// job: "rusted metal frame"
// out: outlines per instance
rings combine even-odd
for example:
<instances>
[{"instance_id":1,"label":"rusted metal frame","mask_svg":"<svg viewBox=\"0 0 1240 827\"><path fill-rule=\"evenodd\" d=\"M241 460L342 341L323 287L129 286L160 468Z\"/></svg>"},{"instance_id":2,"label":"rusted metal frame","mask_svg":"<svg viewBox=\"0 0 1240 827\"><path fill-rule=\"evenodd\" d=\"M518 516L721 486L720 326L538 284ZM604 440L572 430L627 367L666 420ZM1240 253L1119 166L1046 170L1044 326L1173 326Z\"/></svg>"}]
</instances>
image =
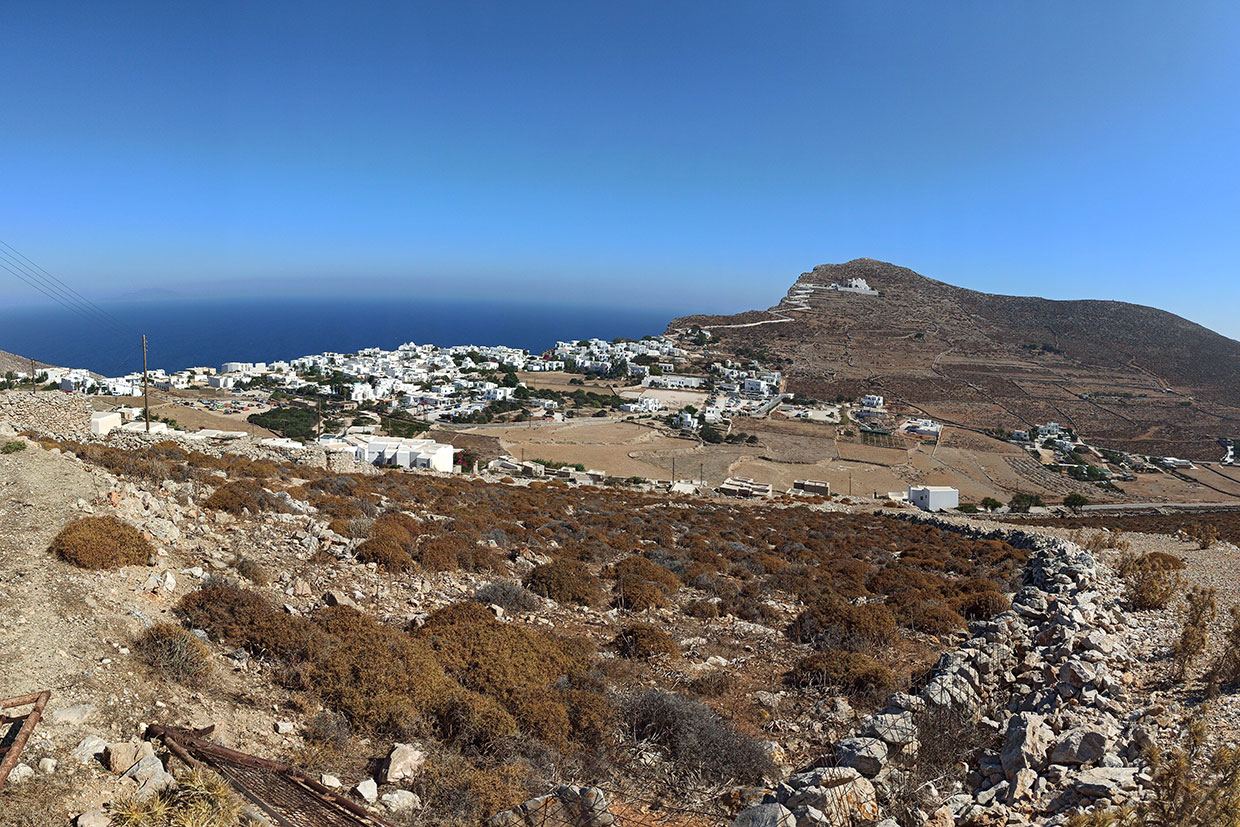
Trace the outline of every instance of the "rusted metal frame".
<instances>
[{"instance_id":1,"label":"rusted metal frame","mask_svg":"<svg viewBox=\"0 0 1240 827\"><path fill-rule=\"evenodd\" d=\"M188 755L187 745L202 755L212 767L224 774L222 769L210 758L215 757L220 761L272 772L306 788L311 793L378 827L395 827L388 822L289 765L234 750L203 740L198 734L208 734L214 730L214 726L195 731L184 730L151 725L147 731L159 737L172 749L172 743L181 740L189 743L176 745ZM267 810L266 802L259 801L237 778L228 779L257 804ZM271 814L283 822L277 813ZM196 764L191 757L191 767Z\"/></svg>"},{"instance_id":2,"label":"rusted metal frame","mask_svg":"<svg viewBox=\"0 0 1240 827\"><path fill-rule=\"evenodd\" d=\"M4 751L3 758L0 762L0 787L4 784L10 773L16 765L22 751L42 716L43 711L51 695L50 690L46 690L37 693L0 700L0 708L6 709L30 704L34 705L32 711L24 717L21 727L10 746ZM5 718L15 724L17 719Z\"/></svg>"}]
</instances>

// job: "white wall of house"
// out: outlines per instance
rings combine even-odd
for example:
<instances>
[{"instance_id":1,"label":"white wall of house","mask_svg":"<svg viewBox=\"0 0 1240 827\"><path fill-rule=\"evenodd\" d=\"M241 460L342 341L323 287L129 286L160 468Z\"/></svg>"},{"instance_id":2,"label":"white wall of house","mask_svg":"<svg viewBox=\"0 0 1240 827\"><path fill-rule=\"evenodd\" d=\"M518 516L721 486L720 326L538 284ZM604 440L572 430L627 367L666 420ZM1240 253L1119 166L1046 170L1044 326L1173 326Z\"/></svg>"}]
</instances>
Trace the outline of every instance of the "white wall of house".
<instances>
[{"instance_id":1,"label":"white wall of house","mask_svg":"<svg viewBox=\"0 0 1240 827\"><path fill-rule=\"evenodd\" d=\"M908 500L922 510L927 511L936 511L956 508L959 504L959 493L957 489L945 486L918 486L908 488Z\"/></svg>"}]
</instances>

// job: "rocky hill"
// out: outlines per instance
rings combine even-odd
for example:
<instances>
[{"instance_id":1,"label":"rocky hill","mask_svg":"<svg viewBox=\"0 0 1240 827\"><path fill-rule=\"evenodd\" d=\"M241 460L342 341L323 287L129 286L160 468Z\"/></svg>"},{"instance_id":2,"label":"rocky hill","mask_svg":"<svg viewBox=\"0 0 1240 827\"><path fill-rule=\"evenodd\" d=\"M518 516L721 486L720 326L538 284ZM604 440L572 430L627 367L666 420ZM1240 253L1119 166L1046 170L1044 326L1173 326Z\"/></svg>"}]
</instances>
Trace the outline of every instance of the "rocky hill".
<instances>
[{"instance_id":1,"label":"rocky hill","mask_svg":"<svg viewBox=\"0 0 1240 827\"><path fill-rule=\"evenodd\" d=\"M800 276L780 303L766 311L751 311L735 316L692 316L672 321L672 330L697 325L709 328L724 350L741 355L763 355L783 363L791 391L819 398L850 397L872 390L943 420L973 427L1020 427L1051 420L1072 426L1106 445L1134 451L1215 460L1221 455L1217 440L1240 434L1240 409L1235 390L1240 384L1240 343L1165 311L1116 301L1061 301L989 294L956 287L889 263L860 258L843 264L822 265ZM878 295L828 289L851 278L863 278Z\"/></svg>"},{"instance_id":2,"label":"rocky hill","mask_svg":"<svg viewBox=\"0 0 1240 827\"><path fill-rule=\"evenodd\" d=\"M4 351L0 350L0 375L10 371L20 371L25 372L29 370L31 359ZM35 360L35 365L36 369L51 367L51 365Z\"/></svg>"}]
</instances>

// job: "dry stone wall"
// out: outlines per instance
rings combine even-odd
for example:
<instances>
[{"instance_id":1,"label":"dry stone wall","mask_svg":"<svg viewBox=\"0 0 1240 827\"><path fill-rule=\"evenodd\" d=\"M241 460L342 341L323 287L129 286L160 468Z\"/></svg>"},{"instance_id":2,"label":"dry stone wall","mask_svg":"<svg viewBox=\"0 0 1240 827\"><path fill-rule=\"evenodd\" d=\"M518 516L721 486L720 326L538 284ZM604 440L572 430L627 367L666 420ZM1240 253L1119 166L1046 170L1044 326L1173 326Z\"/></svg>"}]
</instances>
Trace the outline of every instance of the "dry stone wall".
<instances>
[{"instance_id":1,"label":"dry stone wall","mask_svg":"<svg viewBox=\"0 0 1240 827\"><path fill-rule=\"evenodd\" d=\"M1062 825L1075 813L1132 800L1150 780L1139 757L1153 736L1143 725L1146 710L1132 704L1125 679L1134 662L1123 635L1125 624L1118 585L1103 577L1091 553L1060 539L1012 529L985 529L940 518L917 517L981 539L1001 539L1031 551L1023 585L1012 597L1011 610L969 626L970 639L940 659L928 682L917 694L895 693L880 712L862 719L854 735L837 742L834 753L750 800L761 808L762 822L799 827L830 827L877 822L885 827L910 824ZM963 724L975 726L985 747L966 775L936 781L917 774L917 765L943 759L923 753L932 744L942 750L944 726ZM734 823L751 827L758 813L746 811Z\"/></svg>"}]
</instances>

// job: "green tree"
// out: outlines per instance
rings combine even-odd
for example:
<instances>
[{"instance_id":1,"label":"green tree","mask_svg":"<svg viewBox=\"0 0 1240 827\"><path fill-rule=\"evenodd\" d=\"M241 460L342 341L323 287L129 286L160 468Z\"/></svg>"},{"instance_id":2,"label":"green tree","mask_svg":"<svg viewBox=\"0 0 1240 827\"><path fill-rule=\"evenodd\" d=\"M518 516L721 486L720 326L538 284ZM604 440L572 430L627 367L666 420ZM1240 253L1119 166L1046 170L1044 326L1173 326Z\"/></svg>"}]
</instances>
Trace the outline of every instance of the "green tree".
<instances>
[{"instance_id":1,"label":"green tree","mask_svg":"<svg viewBox=\"0 0 1240 827\"><path fill-rule=\"evenodd\" d=\"M979 506L987 511L993 511L1001 507L1002 503L996 499L988 496L982 499Z\"/></svg>"},{"instance_id":2,"label":"green tree","mask_svg":"<svg viewBox=\"0 0 1240 827\"><path fill-rule=\"evenodd\" d=\"M1063 504L1075 511L1079 510L1082 507L1090 504L1089 500L1081 494L1075 492L1064 497Z\"/></svg>"}]
</instances>

